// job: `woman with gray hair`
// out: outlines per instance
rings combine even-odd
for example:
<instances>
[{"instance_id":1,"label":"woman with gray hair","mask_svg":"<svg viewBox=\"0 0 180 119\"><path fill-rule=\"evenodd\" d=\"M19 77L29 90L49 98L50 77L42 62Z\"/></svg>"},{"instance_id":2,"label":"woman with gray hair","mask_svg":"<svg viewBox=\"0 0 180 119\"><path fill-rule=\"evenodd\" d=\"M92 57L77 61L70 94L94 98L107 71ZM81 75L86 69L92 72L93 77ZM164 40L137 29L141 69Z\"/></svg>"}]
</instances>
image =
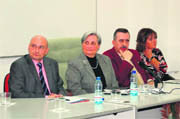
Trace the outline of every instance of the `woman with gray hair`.
<instances>
[{"instance_id":1,"label":"woman with gray hair","mask_svg":"<svg viewBox=\"0 0 180 119\"><path fill-rule=\"evenodd\" d=\"M82 53L76 58L72 60L68 63L68 68L66 73L67 87L73 94L73 95L77 95L89 93L94 93L94 86L96 78L97 77L101 77L101 80L103 85L103 89L108 88L106 89L111 89L118 88L118 84L114 73L110 59L106 56L97 53L98 49L99 50L101 42L101 37L95 32L88 32L84 34L81 40L82 48Z\"/></svg>"}]
</instances>

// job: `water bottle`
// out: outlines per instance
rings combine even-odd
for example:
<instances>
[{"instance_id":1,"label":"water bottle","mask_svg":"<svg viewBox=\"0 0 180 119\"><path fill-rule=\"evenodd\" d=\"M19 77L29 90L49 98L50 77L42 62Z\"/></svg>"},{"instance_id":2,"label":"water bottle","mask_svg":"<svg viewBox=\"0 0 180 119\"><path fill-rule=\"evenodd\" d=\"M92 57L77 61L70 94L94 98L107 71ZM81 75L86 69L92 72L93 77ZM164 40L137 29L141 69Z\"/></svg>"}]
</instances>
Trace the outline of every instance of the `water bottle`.
<instances>
[{"instance_id":1,"label":"water bottle","mask_svg":"<svg viewBox=\"0 0 180 119\"><path fill-rule=\"evenodd\" d=\"M137 84L136 71L133 70L131 73L130 82L130 95L133 96L137 96L138 94L138 88Z\"/></svg>"},{"instance_id":2,"label":"water bottle","mask_svg":"<svg viewBox=\"0 0 180 119\"><path fill-rule=\"evenodd\" d=\"M101 78L99 77L96 78L94 89L95 88L94 98L95 104L102 104L103 102L103 95L102 90L103 86L102 85Z\"/></svg>"}]
</instances>

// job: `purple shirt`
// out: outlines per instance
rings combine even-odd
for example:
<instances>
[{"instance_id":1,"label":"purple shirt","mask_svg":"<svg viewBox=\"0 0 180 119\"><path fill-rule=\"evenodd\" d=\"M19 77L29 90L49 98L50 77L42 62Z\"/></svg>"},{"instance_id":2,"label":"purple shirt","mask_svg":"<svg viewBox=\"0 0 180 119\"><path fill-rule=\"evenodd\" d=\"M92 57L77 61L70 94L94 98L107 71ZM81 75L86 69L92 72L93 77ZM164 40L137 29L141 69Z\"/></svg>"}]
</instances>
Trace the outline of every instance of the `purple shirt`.
<instances>
[{"instance_id":1,"label":"purple shirt","mask_svg":"<svg viewBox=\"0 0 180 119\"><path fill-rule=\"evenodd\" d=\"M46 74L45 68L44 67L43 60L40 61L41 65L42 63L42 71L46 85L49 92L50 95L51 93L49 86L48 81ZM32 59L33 63L34 63L35 67L39 77L39 73L38 72L39 72L39 68L37 64L40 63L38 61Z\"/></svg>"},{"instance_id":2,"label":"purple shirt","mask_svg":"<svg viewBox=\"0 0 180 119\"><path fill-rule=\"evenodd\" d=\"M115 50L114 47L113 48L104 52L103 54L109 57L111 60L113 67L113 68L115 72L116 78L118 81L120 87L129 87L130 85L130 79L131 71L133 68L133 66L131 64L124 60L122 60ZM141 75L144 81L144 83L147 83L148 76L150 76L144 71L145 70L141 68L138 63L139 63L140 59L140 55L137 51L132 49L128 49L133 55L132 59L131 60L131 61L134 65L137 70Z\"/></svg>"}]
</instances>

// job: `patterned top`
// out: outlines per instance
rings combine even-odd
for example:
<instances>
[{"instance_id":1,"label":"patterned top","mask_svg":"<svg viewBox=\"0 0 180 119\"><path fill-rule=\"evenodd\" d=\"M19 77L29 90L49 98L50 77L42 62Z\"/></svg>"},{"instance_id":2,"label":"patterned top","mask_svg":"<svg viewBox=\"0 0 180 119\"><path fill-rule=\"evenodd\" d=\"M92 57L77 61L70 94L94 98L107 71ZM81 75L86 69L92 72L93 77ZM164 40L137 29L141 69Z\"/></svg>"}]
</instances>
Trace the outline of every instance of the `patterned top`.
<instances>
[{"instance_id":1,"label":"patterned top","mask_svg":"<svg viewBox=\"0 0 180 119\"><path fill-rule=\"evenodd\" d=\"M143 54L145 53L140 53L141 58L141 62L142 60L146 66L155 74L156 74L161 77L166 73L168 67L164 57L161 51L159 50L161 49L156 49L158 48L154 49L153 49L152 53L152 57L157 59L160 63L160 68L159 66L160 70L159 73L155 68L150 62L148 58Z\"/></svg>"}]
</instances>

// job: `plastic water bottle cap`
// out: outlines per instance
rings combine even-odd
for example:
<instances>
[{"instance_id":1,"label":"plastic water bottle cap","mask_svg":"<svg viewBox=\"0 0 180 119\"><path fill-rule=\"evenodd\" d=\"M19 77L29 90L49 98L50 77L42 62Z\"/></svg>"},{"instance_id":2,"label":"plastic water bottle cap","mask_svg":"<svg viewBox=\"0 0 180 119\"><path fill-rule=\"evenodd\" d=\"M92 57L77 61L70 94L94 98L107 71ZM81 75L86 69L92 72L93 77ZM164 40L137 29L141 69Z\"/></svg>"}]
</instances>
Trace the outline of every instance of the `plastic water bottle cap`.
<instances>
[{"instance_id":1,"label":"plastic water bottle cap","mask_svg":"<svg viewBox=\"0 0 180 119\"><path fill-rule=\"evenodd\" d=\"M96 77L96 80L101 80L100 77Z\"/></svg>"},{"instance_id":2,"label":"plastic water bottle cap","mask_svg":"<svg viewBox=\"0 0 180 119\"><path fill-rule=\"evenodd\" d=\"M132 74L135 74L137 72L134 70L133 69Z\"/></svg>"}]
</instances>

